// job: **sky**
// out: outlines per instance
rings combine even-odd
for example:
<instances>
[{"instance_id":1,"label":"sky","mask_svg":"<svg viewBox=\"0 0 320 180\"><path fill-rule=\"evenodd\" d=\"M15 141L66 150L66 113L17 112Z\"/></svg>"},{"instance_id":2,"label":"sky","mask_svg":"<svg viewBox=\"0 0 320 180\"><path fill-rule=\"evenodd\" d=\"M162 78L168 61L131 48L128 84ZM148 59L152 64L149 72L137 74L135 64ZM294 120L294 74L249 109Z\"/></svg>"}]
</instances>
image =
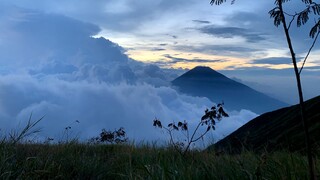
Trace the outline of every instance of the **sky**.
<instances>
[{"instance_id":1,"label":"sky","mask_svg":"<svg viewBox=\"0 0 320 180\"><path fill-rule=\"evenodd\" d=\"M166 0L145 0L141 1L125 0L98 0L93 2L85 0L59 0L55 1L43 0L35 0L32 4L26 0L14 0L9 2L18 6L37 10L47 13L57 13L99 26L100 31L93 36L98 37L102 36L118 44L126 49L126 53L129 57L139 61L156 63L162 67L191 68L200 64L210 66L217 70L224 69L231 69L243 67L261 67L278 68L291 67L290 61L286 61L283 57L289 58L288 51L282 30L273 26L273 21L269 18L268 11L274 7L273 1L266 1L253 2L246 0L237 1L232 5L226 3L220 6L211 6L208 0L191 0L187 1L179 0L172 1ZM311 41L308 35L308 28L301 28L297 30L293 27L293 34L297 57L304 57ZM319 45L308 61L307 66L320 66L316 58L319 53ZM295 7L305 7L300 3L295 2L292 6L286 8L289 13L297 12L302 8L291 8Z\"/></svg>"},{"instance_id":2,"label":"sky","mask_svg":"<svg viewBox=\"0 0 320 180\"><path fill-rule=\"evenodd\" d=\"M273 21L269 18L268 11L274 7L272 1L265 0L257 2L238 0L233 6L228 3L218 6L211 6L209 1L191 0L187 1L151 0L136 1L132 0L98 0L94 1L82 0L32 0L0 0L0 7L0 120L0 132L8 131L9 127L20 127L32 113L34 118L45 116L42 124L44 131L39 136L43 138L52 136L56 139L63 138L65 126L73 125L72 132L82 138L91 137L98 134L102 128L113 129L123 126L128 132L129 137L139 140L154 140L164 137L163 133L152 128L152 120L156 117L166 122L185 120L191 120L191 126L195 124L205 109L215 103L203 97L193 97L181 94L169 86L170 82L188 69L199 65L208 66L234 79L290 104L297 103L294 78L288 51L282 30L273 26ZM320 76L319 43L317 43L302 74L305 95L308 99L320 94ZM216 131L212 133L211 139L219 139L258 115L250 110L242 110L238 112L230 112L231 116L225 121L221 121ZM306 28L292 28L292 34L297 56L300 61L305 55L312 41L308 36L308 23ZM285 7L291 12L295 12L298 4ZM74 123L77 119L81 123Z\"/></svg>"}]
</instances>

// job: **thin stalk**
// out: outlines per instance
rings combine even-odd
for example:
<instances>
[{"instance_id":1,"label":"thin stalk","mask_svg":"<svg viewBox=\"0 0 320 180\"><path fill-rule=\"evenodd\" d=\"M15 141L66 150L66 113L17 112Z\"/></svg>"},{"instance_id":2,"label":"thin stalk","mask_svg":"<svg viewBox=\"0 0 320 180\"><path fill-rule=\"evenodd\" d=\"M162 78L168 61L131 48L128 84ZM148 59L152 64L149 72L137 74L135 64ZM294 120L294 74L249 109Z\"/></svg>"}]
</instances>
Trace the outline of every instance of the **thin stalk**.
<instances>
[{"instance_id":1,"label":"thin stalk","mask_svg":"<svg viewBox=\"0 0 320 180\"><path fill-rule=\"evenodd\" d=\"M185 155L186 153L189 149L191 144L197 141L203 137L204 137L204 135L209 131L207 131L200 136L198 138L194 139L196 133L202 123L201 121L199 124L198 122L198 124L192 135L190 141L188 138L188 144L183 154Z\"/></svg>"},{"instance_id":2,"label":"thin stalk","mask_svg":"<svg viewBox=\"0 0 320 180\"><path fill-rule=\"evenodd\" d=\"M304 59L303 63L299 71L299 75L300 75L303 69L307 59L308 58L310 53L314 46L320 33L320 32L319 30L311 46L308 51L307 55L306 56Z\"/></svg>"},{"instance_id":3,"label":"thin stalk","mask_svg":"<svg viewBox=\"0 0 320 180\"><path fill-rule=\"evenodd\" d=\"M282 5L282 1L278 0L279 8L281 15L281 19L285 33L286 38L290 52L292 59L292 61L296 78L299 96L300 111L302 124L303 124L305 136L306 146L308 159L309 169L310 180L314 180L316 179L315 170L313 159L311 151L311 146L308 128L308 124L305 111L303 95L302 88L299 71L297 65L297 63L294 50L292 44L290 36L288 27L287 26L285 17Z\"/></svg>"}]
</instances>

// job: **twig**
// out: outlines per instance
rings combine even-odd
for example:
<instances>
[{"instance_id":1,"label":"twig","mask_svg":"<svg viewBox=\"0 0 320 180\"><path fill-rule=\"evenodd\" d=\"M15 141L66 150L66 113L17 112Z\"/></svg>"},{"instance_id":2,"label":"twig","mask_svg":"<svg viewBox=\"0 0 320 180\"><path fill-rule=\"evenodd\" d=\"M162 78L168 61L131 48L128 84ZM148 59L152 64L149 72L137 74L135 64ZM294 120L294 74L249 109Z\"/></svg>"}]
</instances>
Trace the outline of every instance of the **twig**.
<instances>
[{"instance_id":1,"label":"twig","mask_svg":"<svg viewBox=\"0 0 320 180\"><path fill-rule=\"evenodd\" d=\"M299 71L299 75L300 75L304 67L306 61L309 55L315 44L320 33L320 32L319 30L310 48L309 49L307 54L305 58L304 59L303 63Z\"/></svg>"}]
</instances>

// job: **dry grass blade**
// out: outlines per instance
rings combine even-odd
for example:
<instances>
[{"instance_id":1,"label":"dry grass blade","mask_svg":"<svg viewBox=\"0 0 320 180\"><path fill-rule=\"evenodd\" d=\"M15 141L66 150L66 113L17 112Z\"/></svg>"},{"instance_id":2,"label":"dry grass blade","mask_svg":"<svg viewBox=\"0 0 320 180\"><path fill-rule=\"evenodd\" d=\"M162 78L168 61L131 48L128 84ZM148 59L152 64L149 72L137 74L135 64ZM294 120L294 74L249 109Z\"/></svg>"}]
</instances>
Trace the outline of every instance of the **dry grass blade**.
<instances>
[{"instance_id":1,"label":"dry grass blade","mask_svg":"<svg viewBox=\"0 0 320 180\"><path fill-rule=\"evenodd\" d=\"M15 144L20 141L26 137L31 136L29 135L35 134L41 131L41 129L40 128L34 129L34 128L44 117L44 116L39 119L35 121L32 121L32 113L31 113L27 123L25 127L23 128L21 132L17 132L15 131L9 134L10 138L11 138L12 144Z\"/></svg>"}]
</instances>

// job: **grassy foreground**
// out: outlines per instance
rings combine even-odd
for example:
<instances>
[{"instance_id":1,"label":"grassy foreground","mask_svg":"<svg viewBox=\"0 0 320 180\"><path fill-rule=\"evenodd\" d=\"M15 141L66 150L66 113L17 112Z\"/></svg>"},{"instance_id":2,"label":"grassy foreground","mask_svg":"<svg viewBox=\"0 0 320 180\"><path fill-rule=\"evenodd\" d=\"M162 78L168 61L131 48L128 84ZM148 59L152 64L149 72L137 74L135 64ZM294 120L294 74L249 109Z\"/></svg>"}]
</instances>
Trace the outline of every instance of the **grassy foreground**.
<instances>
[{"instance_id":1,"label":"grassy foreground","mask_svg":"<svg viewBox=\"0 0 320 180\"><path fill-rule=\"evenodd\" d=\"M136 147L132 145L90 145L78 143L50 144L11 144L3 141L0 145L0 179L307 179L308 175L308 166L306 158L300 154L284 152L277 152L265 154L258 154L247 152L237 155L232 155L222 154L218 155L213 152L199 151L191 151L183 157L173 149L167 148L157 148L149 146L144 146ZM317 174L320 174L319 152L316 161Z\"/></svg>"}]
</instances>

